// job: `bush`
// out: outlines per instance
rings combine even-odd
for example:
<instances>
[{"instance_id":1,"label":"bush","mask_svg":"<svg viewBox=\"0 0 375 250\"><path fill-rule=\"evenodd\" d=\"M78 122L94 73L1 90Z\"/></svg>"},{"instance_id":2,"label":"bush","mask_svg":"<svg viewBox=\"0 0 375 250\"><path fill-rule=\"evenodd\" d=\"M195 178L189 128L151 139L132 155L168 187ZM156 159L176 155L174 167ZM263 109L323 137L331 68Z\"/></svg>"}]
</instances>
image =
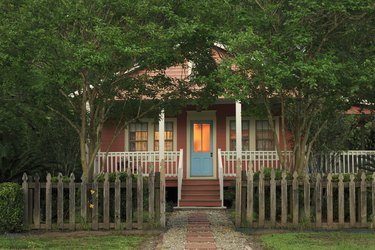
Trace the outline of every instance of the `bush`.
<instances>
[{"instance_id":1,"label":"bush","mask_svg":"<svg viewBox=\"0 0 375 250\"><path fill-rule=\"evenodd\" d=\"M0 186L0 232L17 232L22 230L23 212L23 195L22 190L20 185L16 183L2 183Z\"/></svg>"}]
</instances>

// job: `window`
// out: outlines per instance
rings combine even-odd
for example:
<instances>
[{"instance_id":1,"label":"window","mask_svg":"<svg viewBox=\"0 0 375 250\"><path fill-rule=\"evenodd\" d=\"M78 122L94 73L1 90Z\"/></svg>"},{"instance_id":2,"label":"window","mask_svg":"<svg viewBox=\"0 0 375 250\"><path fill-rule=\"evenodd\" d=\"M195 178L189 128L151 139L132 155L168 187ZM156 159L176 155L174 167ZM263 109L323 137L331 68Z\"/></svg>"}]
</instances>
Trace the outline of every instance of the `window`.
<instances>
[{"instance_id":1,"label":"window","mask_svg":"<svg viewBox=\"0 0 375 250\"><path fill-rule=\"evenodd\" d=\"M263 151L271 151L275 150L274 138L273 133L271 129L267 120L257 120L256 123L256 150Z\"/></svg>"},{"instance_id":2,"label":"window","mask_svg":"<svg viewBox=\"0 0 375 250\"><path fill-rule=\"evenodd\" d=\"M193 152L210 152L211 150L211 144L210 146L211 140L211 134L210 136L211 130L211 124L199 123L194 123L193 126L193 138L194 142L193 147Z\"/></svg>"},{"instance_id":3,"label":"window","mask_svg":"<svg viewBox=\"0 0 375 250\"><path fill-rule=\"evenodd\" d=\"M173 122L165 122L165 129L164 136L165 144L164 142L165 151L173 151ZM154 134L154 150L157 151L159 150L159 128L158 124L155 124L154 129L155 133Z\"/></svg>"},{"instance_id":4,"label":"window","mask_svg":"<svg viewBox=\"0 0 375 250\"><path fill-rule=\"evenodd\" d=\"M243 120L242 123L242 150L244 151L248 151L249 149L249 121L247 120ZM230 149L231 151L235 151L236 149L236 123L233 119L231 122L230 120Z\"/></svg>"},{"instance_id":5,"label":"window","mask_svg":"<svg viewBox=\"0 0 375 250\"><path fill-rule=\"evenodd\" d=\"M131 123L129 127L129 151L147 151L148 149L148 123Z\"/></svg>"}]
</instances>

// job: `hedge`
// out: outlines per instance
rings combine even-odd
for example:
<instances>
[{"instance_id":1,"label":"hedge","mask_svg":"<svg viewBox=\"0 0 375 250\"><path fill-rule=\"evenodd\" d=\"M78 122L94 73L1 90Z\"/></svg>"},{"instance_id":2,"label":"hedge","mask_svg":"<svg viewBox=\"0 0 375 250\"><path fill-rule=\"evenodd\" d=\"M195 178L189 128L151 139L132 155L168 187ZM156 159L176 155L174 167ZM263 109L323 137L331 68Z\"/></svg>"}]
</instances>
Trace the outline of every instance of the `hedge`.
<instances>
[{"instance_id":1,"label":"hedge","mask_svg":"<svg viewBox=\"0 0 375 250\"><path fill-rule=\"evenodd\" d=\"M22 222L23 220L23 195L22 190L20 185L16 183L1 183L0 186L0 232L18 232L22 230L23 226Z\"/></svg>"}]
</instances>

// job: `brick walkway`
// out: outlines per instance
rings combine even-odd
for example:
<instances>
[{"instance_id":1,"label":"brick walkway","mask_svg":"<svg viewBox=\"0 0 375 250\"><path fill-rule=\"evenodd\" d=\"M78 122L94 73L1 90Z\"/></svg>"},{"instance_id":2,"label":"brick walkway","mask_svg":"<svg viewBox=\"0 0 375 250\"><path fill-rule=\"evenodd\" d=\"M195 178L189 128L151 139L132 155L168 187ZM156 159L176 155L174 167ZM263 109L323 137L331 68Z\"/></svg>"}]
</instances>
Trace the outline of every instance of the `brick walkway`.
<instances>
[{"instance_id":1,"label":"brick walkway","mask_svg":"<svg viewBox=\"0 0 375 250\"><path fill-rule=\"evenodd\" d=\"M206 213L197 213L199 212L190 214L189 213L188 220L186 238L187 243L185 245L185 249L189 250L196 249L216 249L216 246L212 230Z\"/></svg>"}]
</instances>

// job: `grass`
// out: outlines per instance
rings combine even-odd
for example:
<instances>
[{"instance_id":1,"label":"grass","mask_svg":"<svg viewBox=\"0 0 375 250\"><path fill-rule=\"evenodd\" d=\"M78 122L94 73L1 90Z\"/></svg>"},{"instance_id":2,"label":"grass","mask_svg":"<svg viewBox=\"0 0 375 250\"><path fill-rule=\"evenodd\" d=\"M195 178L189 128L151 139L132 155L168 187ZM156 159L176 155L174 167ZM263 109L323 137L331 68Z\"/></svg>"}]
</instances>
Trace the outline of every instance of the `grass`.
<instances>
[{"instance_id":1,"label":"grass","mask_svg":"<svg viewBox=\"0 0 375 250\"><path fill-rule=\"evenodd\" d=\"M369 233L357 232L353 233L345 232L304 232L302 233L288 233L268 234L260 236L260 238L266 248L266 249L295 250L300 250L304 249L315 250L333 249L348 250L364 249L369 250L375 250L375 233Z\"/></svg>"},{"instance_id":2,"label":"grass","mask_svg":"<svg viewBox=\"0 0 375 250\"><path fill-rule=\"evenodd\" d=\"M58 237L28 236L14 237L4 236L0 236L0 249L123 249L127 250L134 249L138 249L140 245L145 238L141 236L132 236L116 235L114 236L98 236L66 237Z\"/></svg>"}]
</instances>

